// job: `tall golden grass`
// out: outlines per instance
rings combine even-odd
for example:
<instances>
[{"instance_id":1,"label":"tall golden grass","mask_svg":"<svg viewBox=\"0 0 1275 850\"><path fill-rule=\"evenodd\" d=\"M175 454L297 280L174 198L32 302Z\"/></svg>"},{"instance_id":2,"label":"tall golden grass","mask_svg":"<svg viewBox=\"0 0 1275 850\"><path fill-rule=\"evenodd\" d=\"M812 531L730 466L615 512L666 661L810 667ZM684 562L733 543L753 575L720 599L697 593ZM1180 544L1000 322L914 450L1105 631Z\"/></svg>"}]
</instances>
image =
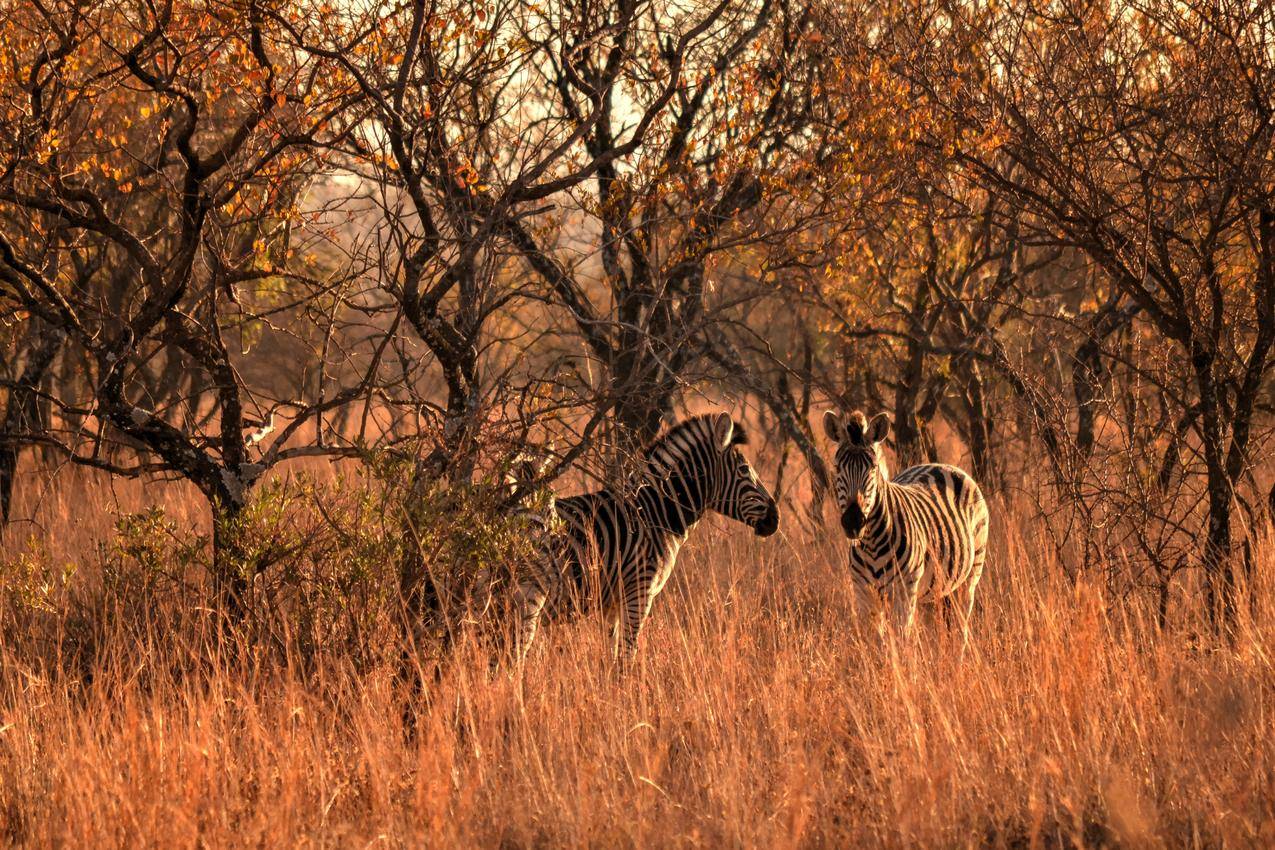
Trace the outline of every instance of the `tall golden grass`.
<instances>
[{"instance_id":1,"label":"tall golden grass","mask_svg":"<svg viewBox=\"0 0 1275 850\"><path fill-rule=\"evenodd\" d=\"M1210 639L1187 584L1177 591L1168 629L1155 627L1152 600L1118 594L1101 579L1069 581L1040 529L1017 504L995 504L992 549L966 654L955 631L926 616L911 644L884 643L858 624L835 533L801 533L791 519L767 542L718 521L697 528L656 608L633 668L621 673L608 658L606 629L595 619L548 629L523 669L495 668L482 642L466 639L421 693L402 684L394 629L305 631L301 622L243 635L238 652L218 649L211 617L177 581L103 576L112 513L163 500L180 530L200 523L200 506L184 489L75 479L33 506L42 554L26 556L24 525L11 528L2 556L7 571L0 600L0 842L30 846L113 847L1100 847L1275 847L1275 608L1270 545L1259 551L1259 584L1233 644Z\"/></svg>"}]
</instances>

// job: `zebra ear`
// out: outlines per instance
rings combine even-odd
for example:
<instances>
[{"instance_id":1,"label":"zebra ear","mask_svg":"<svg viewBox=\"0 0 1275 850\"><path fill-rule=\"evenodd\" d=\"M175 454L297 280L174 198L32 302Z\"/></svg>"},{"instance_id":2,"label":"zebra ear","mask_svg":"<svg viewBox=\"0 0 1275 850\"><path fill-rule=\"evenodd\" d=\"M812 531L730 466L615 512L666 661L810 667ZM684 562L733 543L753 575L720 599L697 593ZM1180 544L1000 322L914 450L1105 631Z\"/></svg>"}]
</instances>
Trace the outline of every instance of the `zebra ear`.
<instances>
[{"instance_id":1,"label":"zebra ear","mask_svg":"<svg viewBox=\"0 0 1275 850\"><path fill-rule=\"evenodd\" d=\"M551 444L549 450L539 454L521 452L512 459L503 479L503 483L508 497L519 502L531 492L534 486L540 483L540 479L548 469L553 458Z\"/></svg>"},{"instance_id":2,"label":"zebra ear","mask_svg":"<svg viewBox=\"0 0 1275 850\"><path fill-rule=\"evenodd\" d=\"M835 442L840 442L846 435L845 428L838 413L834 410L827 410L824 415L823 420L825 431L828 437Z\"/></svg>"},{"instance_id":3,"label":"zebra ear","mask_svg":"<svg viewBox=\"0 0 1275 850\"><path fill-rule=\"evenodd\" d=\"M869 443L874 444L882 442L888 435L891 423L889 416L883 412L874 416L869 426L867 435Z\"/></svg>"},{"instance_id":4,"label":"zebra ear","mask_svg":"<svg viewBox=\"0 0 1275 850\"><path fill-rule=\"evenodd\" d=\"M726 413L720 413L713 416L712 431L714 440L718 447L723 451L731 446L734 441L734 423L732 417Z\"/></svg>"}]
</instances>

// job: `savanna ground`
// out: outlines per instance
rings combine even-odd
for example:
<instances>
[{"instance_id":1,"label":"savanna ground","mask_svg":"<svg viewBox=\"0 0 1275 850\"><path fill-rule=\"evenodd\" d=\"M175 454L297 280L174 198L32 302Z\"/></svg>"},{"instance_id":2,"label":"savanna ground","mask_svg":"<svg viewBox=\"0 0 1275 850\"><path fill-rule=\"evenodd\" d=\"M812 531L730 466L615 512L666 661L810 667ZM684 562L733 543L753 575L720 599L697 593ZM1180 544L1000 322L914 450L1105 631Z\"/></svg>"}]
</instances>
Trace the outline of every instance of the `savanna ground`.
<instances>
[{"instance_id":1,"label":"savanna ground","mask_svg":"<svg viewBox=\"0 0 1275 850\"><path fill-rule=\"evenodd\" d=\"M1186 579L1175 587L1168 629L1156 628L1152 597L1118 595L1100 576L1069 579L1049 535L1021 499L994 502L992 548L968 653L938 619L924 617L914 646L884 645L858 626L834 528L807 532L790 506L778 536L762 542L721 521L706 522L692 537L644 635L637 663L626 675L616 671L598 620L550 629L522 670L492 669L490 650L465 638L436 681L430 665L423 694L402 684L402 644L395 636L390 569L359 571L392 527L361 519L355 484L325 482L266 534L301 533L318 553L284 565L257 624L224 643L193 587L198 506L177 485L106 482L66 472L28 508L40 524L12 526L5 544L0 656L0 837L14 845L99 847L350 846L1268 847L1275 843L1275 682L1270 669L1275 620L1271 546L1259 552L1259 585L1231 646L1210 639ZM296 517L318 508L338 534L329 540ZM117 520L156 502L166 513Z\"/></svg>"}]
</instances>

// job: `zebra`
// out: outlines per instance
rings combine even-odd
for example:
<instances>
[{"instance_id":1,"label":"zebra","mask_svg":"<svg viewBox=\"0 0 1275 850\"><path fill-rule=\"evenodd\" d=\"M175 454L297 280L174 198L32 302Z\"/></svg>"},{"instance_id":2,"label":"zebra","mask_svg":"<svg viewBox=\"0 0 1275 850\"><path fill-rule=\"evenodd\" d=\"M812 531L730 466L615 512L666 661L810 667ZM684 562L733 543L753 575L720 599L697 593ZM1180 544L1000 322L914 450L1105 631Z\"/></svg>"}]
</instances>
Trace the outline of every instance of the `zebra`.
<instances>
[{"instance_id":1,"label":"zebra","mask_svg":"<svg viewBox=\"0 0 1275 850\"><path fill-rule=\"evenodd\" d=\"M616 651L623 663L633 659L639 635L655 599L671 575L679 550L696 524L710 509L751 527L759 538L770 536L778 529L778 507L739 448L748 441L744 429L726 412L693 417L673 426L645 450L643 468L631 496L609 489L554 500L542 560L517 586L517 608L520 621L516 658L524 660L542 619L561 619L593 609L604 611L612 623Z\"/></svg>"},{"instance_id":2,"label":"zebra","mask_svg":"<svg viewBox=\"0 0 1275 850\"><path fill-rule=\"evenodd\" d=\"M835 459L835 494L842 528L850 543L849 568L862 603L878 611L887 603L904 636L910 633L918 600L947 603L958 615L964 640L968 642L968 624L986 557L989 516L986 502L974 479L959 468L943 464L926 464L909 467L891 481L880 447L890 428L889 416L881 412L869 422L860 410L844 419L833 410L824 416L825 433L837 443Z\"/></svg>"}]
</instances>

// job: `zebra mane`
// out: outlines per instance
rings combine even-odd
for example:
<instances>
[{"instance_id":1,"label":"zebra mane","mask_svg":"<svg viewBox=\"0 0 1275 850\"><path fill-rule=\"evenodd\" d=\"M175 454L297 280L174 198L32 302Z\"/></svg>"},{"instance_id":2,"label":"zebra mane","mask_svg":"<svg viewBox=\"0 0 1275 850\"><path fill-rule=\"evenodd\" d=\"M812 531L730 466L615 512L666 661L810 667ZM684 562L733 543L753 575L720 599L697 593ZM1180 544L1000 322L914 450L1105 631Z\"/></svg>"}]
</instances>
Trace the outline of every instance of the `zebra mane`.
<instances>
[{"instance_id":1,"label":"zebra mane","mask_svg":"<svg viewBox=\"0 0 1275 850\"><path fill-rule=\"evenodd\" d=\"M860 410L856 410L847 417L845 426L850 442L855 445L864 447L868 446L867 434L868 424L865 414Z\"/></svg>"},{"instance_id":2,"label":"zebra mane","mask_svg":"<svg viewBox=\"0 0 1275 850\"><path fill-rule=\"evenodd\" d=\"M658 459L666 462L681 455L681 444L698 442L706 438L711 439L713 431L713 422L719 414L707 414L691 417L675 424L651 441L643 451L643 457L648 461ZM748 444L747 433L739 423L732 419L732 429L731 446Z\"/></svg>"}]
</instances>

